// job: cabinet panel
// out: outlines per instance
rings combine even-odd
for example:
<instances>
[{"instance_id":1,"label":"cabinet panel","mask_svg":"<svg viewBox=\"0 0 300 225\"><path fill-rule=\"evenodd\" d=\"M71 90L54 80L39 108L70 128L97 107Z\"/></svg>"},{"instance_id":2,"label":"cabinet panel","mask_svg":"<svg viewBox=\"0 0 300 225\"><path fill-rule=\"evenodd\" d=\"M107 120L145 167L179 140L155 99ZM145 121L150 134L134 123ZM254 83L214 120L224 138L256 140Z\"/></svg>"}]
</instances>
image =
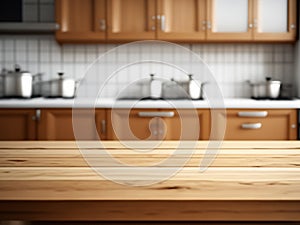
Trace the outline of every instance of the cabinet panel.
<instances>
[{"instance_id":1,"label":"cabinet panel","mask_svg":"<svg viewBox=\"0 0 300 225\"><path fill-rule=\"evenodd\" d=\"M208 20L207 40L228 40L232 41L236 40L243 41L252 39L252 33L251 26L253 15L253 0L211 0L207 2L208 5L207 10Z\"/></svg>"},{"instance_id":2,"label":"cabinet panel","mask_svg":"<svg viewBox=\"0 0 300 225\"><path fill-rule=\"evenodd\" d=\"M56 32L56 39L60 42L80 42L89 41L96 42L105 40L106 35L105 32L106 27L105 20L105 0L56 0L56 20L60 27L59 31Z\"/></svg>"},{"instance_id":3,"label":"cabinet panel","mask_svg":"<svg viewBox=\"0 0 300 225\"><path fill-rule=\"evenodd\" d=\"M40 121L38 125L38 140L75 140L75 136L73 131L72 114L72 109L43 109L41 115ZM85 110L84 109L76 111L76 115L78 115L77 120L77 125L81 129L75 134L79 136L80 140L97 140L96 122L100 121L106 117L102 118L100 117L105 116L105 112L96 113L96 118L90 116L90 110ZM105 138L105 134L98 132L101 136L101 140Z\"/></svg>"},{"instance_id":4,"label":"cabinet panel","mask_svg":"<svg viewBox=\"0 0 300 225\"><path fill-rule=\"evenodd\" d=\"M206 0L158 0L157 11L158 11L157 30L157 38L162 40L181 41L197 41L205 39L205 21L206 13L205 9L206 5Z\"/></svg>"},{"instance_id":5,"label":"cabinet panel","mask_svg":"<svg viewBox=\"0 0 300 225\"><path fill-rule=\"evenodd\" d=\"M155 0L108 0L108 11L107 15L108 25L108 39L113 40L134 40L155 39Z\"/></svg>"},{"instance_id":6,"label":"cabinet panel","mask_svg":"<svg viewBox=\"0 0 300 225\"><path fill-rule=\"evenodd\" d=\"M180 110L178 111L174 109L135 109L131 110L123 109L108 110L107 120L108 122L108 134L107 138L111 140L187 140L208 139L210 131L209 125L210 123L209 119L210 117L209 110Z\"/></svg>"},{"instance_id":7,"label":"cabinet panel","mask_svg":"<svg viewBox=\"0 0 300 225\"><path fill-rule=\"evenodd\" d=\"M296 0L254 0L254 36L254 40L275 41L290 41L295 40L296 36L296 21L297 5Z\"/></svg>"},{"instance_id":8,"label":"cabinet panel","mask_svg":"<svg viewBox=\"0 0 300 225\"><path fill-rule=\"evenodd\" d=\"M35 110L33 109L1 109L0 112L0 122L1 126L0 133L0 140L32 140L36 139L36 131L35 114Z\"/></svg>"},{"instance_id":9,"label":"cabinet panel","mask_svg":"<svg viewBox=\"0 0 300 225\"><path fill-rule=\"evenodd\" d=\"M141 112L156 112L157 110L146 109L144 110L117 109L107 110L108 132L108 139L111 140L153 140L157 139L156 126L157 128L157 119L152 117L142 117L138 114Z\"/></svg>"},{"instance_id":10,"label":"cabinet panel","mask_svg":"<svg viewBox=\"0 0 300 225\"><path fill-rule=\"evenodd\" d=\"M260 110L227 110L227 123L225 135L224 139L227 140L293 140L297 139L297 114L296 110L264 110L258 109ZM239 112L254 112L255 114L258 112L267 112L267 117L243 116L239 116ZM218 118L223 120L224 114L220 114Z\"/></svg>"}]
</instances>

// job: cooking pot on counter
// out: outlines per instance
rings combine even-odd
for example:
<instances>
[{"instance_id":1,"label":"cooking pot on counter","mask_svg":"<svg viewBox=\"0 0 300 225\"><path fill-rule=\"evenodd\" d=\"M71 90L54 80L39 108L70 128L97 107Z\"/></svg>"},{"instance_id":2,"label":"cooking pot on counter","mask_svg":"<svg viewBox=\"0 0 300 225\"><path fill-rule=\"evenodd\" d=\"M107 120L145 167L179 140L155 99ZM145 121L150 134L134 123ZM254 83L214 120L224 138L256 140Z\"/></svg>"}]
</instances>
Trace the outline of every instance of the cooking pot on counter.
<instances>
[{"instance_id":1,"label":"cooking pot on counter","mask_svg":"<svg viewBox=\"0 0 300 225\"><path fill-rule=\"evenodd\" d=\"M14 70L12 71L8 71L4 69L2 70L1 74L3 85L3 96L6 97L30 98L32 95L32 87L33 75L27 71L22 71L20 66L16 64Z\"/></svg>"},{"instance_id":2,"label":"cooking pot on counter","mask_svg":"<svg viewBox=\"0 0 300 225\"><path fill-rule=\"evenodd\" d=\"M37 82L36 85L40 85L41 96L51 98L59 98L57 97L66 98L74 98L75 94L76 85L76 81L75 80L71 78L67 78L63 76L64 74L63 72L59 72L58 75L59 76L57 79L53 79L48 81L45 81Z\"/></svg>"},{"instance_id":3,"label":"cooking pot on counter","mask_svg":"<svg viewBox=\"0 0 300 225\"><path fill-rule=\"evenodd\" d=\"M251 88L251 97L257 99L275 99L279 98L280 94L281 81L276 81L271 79L271 77L266 77L266 82L252 83L250 81L246 81L250 84Z\"/></svg>"}]
</instances>

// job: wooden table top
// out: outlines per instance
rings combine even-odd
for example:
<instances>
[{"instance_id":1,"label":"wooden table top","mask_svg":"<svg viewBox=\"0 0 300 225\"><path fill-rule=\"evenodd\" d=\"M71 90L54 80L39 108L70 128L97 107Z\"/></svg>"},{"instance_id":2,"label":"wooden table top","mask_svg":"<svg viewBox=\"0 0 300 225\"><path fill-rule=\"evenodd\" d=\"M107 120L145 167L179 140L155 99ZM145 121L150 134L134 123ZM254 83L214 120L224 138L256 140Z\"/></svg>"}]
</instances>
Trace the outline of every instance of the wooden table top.
<instances>
[{"instance_id":1,"label":"wooden table top","mask_svg":"<svg viewBox=\"0 0 300 225\"><path fill-rule=\"evenodd\" d=\"M223 142L214 161L205 171L200 171L199 166L203 158L214 154L214 148L207 150L208 141L197 141L196 148L191 156L188 148L182 147L178 149L178 141L168 141L158 144L154 151L145 151L146 142L138 143L139 151L132 150L120 143L111 141L102 142L102 147L96 142L83 142L85 151L84 157L75 142L28 141L26 142L0 142L0 218L6 218L8 204L16 202L29 202L33 201L44 202L70 201L77 202L81 208L87 202L97 202L105 201L107 207L107 201L130 201L137 202L154 201L205 202L206 207L210 201L224 203L228 201L237 202L255 202L253 207L259 207L259 201L266 202L276 211L289 208L289 219L285 213L274 217L273 211L267 210L275 219L300 220L300 142L296 141L227 141ZM91 161L98 167L116 175L117 179L132 182L138 179L126 172L128 165L138 167L152 166L157 164L160 169L167 170L177 166L177 162L184 158L188 161L178 173L163 181L150 185L143 186L125 185L108 180L97 173L86 161ZM108 156L123 162L113 168L109 162ZM171 156L175 158L168 166L159 163ZM153 180L153 173L142 175L141 180ZM189 218L199 218L199 213L190 211ZM23 218L36 218L37 213L32 213L30 217L26 217L27 213L23 211ZM286 205L274 206L276 202L289 203L288 208ZM145 212L144 218L152 218L151 212ZM201 214L204 219L214 219L216 214L206 217ZM128 212L124 213L120 218L128 218ZM17 204L13 204L10 208L14 210ZM266 217L267 213L263 212L262 220ZM224 205L219 211L226 210L226 206ZM127 147L133 142L126 142ZM176 219L183 219L188 217L184 216ZM119 213L112 210L108 213ZM227 214L220 218L226 219ZM232 211L231 216L238 211ZM253 218L251 216L238 218ZM172 207L173 213L177 210ZM101 219L108 218L102 215ZM130 218L139 218L135 215ZM210 205L213 210L215 205Z\"/></svg>"}]
</instances>

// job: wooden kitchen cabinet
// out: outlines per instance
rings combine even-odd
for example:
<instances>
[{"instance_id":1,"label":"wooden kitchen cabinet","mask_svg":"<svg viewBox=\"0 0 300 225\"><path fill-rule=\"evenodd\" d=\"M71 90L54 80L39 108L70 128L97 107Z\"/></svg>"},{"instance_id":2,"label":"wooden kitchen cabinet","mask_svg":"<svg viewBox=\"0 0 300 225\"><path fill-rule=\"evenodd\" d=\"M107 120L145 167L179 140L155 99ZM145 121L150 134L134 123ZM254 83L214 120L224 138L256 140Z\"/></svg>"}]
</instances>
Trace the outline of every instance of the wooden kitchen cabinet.
<instances>
[{"instance_id":1,"label":"wooden kitchen cabinet","mask_svg":"<svg viewBox=\"0 0 300 225\"><path fill-rule=\"evenodd\" d=\"M270 0L56 0L56 20L60 27L56 34L57 41L62 43L65 42L125 42L129 41L154 39L178 42L225 42L229 41L246 42L265 42L269 41L276 42L287 42L296 40L297 26L297 0L278 0L274 1Z\"/></svg>"},{"instance_id":2,"label":"wooden kitchen cabinet","mask_svg":"<svg viewBox=\"0 0 300 225\"><path fill-rule=\"evenodd\" d=\"M140 40L155 39L156 35L155 32L156 26L155 0L107 0L107 21L108 25L107 36L108 40L114 41L116 40L123 41Z\"/></svg>"},{"instance_id":3,"label":"wooden kitchen cabinet","mask_svg":"<svg viewBox=\"0 0 300 225\"><path fill-rule=\"evenodd\" d=\"M40 119L38 123L38 140L75 140L75 137L73 129L72 113L72 109L42 109L41 112ZM97 109L94 115L91 114L91 110L79 109L81 110L76 110L76 126L74 126L74 129L79 129L76 132L76 140L98 140L97 134L103 141L106 137L106 125L105 110Z\"/></svg>"},{"instance_id":4,"label":"wooden kitchen cabinet","mask_svg":"<svg viewBox=\"0 0 300 225\"><path fill-rule=\"evenodd\" d=\"M0 133L0 140L35 140L36 138L36 110L34 109L1 109L0 112L0 122L1 126Z\"/></svg>"},{"instance_id":5,"label":"wooden kitchen cabinet","mask_svg":"<svg viewBox=\"0 0 300 225\"><path fill-rule=\"evenodd\" d=\"M207 3L207 40L216 41L271 41L275 42L288 41L295 41L296 39L297 4L296 0L278 0L276 1L268 0L210 0Z\"/></svg>"},{"instance_id":6,"label":"wooden kitchen cabinet","mask_svg":"<svg viewBox=\"0 0 300 225\"><path fill-rule=\"evenodd\" d=\"M209 138L209 131L210 117L209 110L205 110L161 109L112 109L107 111L108 131L107 139L112 140L186 140L196 140L200 139L204 140Z\"/></svg>"},{"instance_id":7,"label":"wooden kitchen cabinet","mask_svg":"<svg viewBox=\"0 0 300 225\"><path fill-rule=\"evenodd\" d=\"M249 25L253 19L253 0L208 0L207 3L207 39L217 41L226 40L235 41L252 40L252 31Z\"/></svg>"},{"instance_id":8,"label":"wooden kitchen cabinet","mask_svg":"<svg viewBox=\"0 0 300 225\"><path fill-rule=\"evenodd\" d=\"M224 121L224 117L226 117L227 121L226 129L224 139L227 140L297 140L297 109L228 109L226 115L223 112L218 115L219 119Z\"/></svg>"},{"instance_id":9,"label":"wooden kitchen cabinet","mask_svg":"<svg viewBox=\"0 0 300 225\"><path fill-rule=\"evenodd\" d=\"M296 29L297 19L297 4L296 0L279 0L275 1L265 0L253 0L254 8L254 17L253 21L254 31L254 40L263 41L292 41L296 40L297 33Z\"/></svg>"},{"instance_id":10,"label":"wooden kitchen cabinet","mask_svg":"<svg viewBox=\"0 0 300 225\"><path fill-rule=\"evenodd\" d=\"M58 42L94 42L105 41L106 37L106 0L56 0L55 4L56 6L56 20L59 25L59 29L56 33L56 38Z\"/></svg>"},{"instance_id":11,"label":"wooden kitchen cabinet","mask_svg":"<svg viewBox=\"0 0 300 225\"><path fill-rule=\"evenodd\" d=\"M206 35L206 28L205 24L206 16L206 0L157 0L157 39L161 40L178 41L197 41L204 40Z\"/></svg>"}]
</instances>

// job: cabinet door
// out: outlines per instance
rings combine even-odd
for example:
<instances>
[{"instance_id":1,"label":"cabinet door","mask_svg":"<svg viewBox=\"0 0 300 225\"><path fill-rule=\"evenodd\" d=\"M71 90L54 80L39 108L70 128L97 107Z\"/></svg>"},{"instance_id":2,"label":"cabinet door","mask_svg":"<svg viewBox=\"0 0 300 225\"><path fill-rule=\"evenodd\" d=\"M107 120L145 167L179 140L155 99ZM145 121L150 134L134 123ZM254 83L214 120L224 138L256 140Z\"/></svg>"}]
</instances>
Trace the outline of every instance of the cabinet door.
<instances>
[{"instance_id":1,"label":"cabinet door","mask_svg":"<svg viewBox=\"0 0 300 225\"><path fill-rule=\"evenodd\" d=\"M157 128L157 118L145 116L145 113L154 113L159 110L145 109L132 109L134 110L126 109L114 109L107 111L108 130L108 134L107 138L110 140L156 140L158 135Z\"/></svg>"},{"instance_id":2,"label":"cabinet door","mask_svg":"<svg viewBox=\"0 0 300 225\"><path fill-rule=\"evenodd\" d=\"M158 25L157 34L157 38L161 40L180 41L199 41L205 39L205 19L206 17L205 13L206 4L206 0L158 0L157 11L158 11L157 20Z\"/></svg>"},{"instance_id":3,"label":"cabinet door","mask_svg":"<svg viewBox=\"0 0 300 225\"><path fill-rule=\"evenodd\" d=\"M38 138L41 140L75 140L75 136L73 130L72 113L72 109L43 109L41 113L41 117L38 126ZM76 132L76 136L81 140L97 140L97 130L96 121L101 121L101 115L104 115L104 113L100 114L95 113L96 117L91 117L90 110L81 109L75 112L78 116L76 121L77 125L76 127L80 127L80 130Z\"/></svg>"},{"instance_id":4,"label":"cabinet door","mask_svg":"<svg viewBox=\"0 0 300 225\"><path fill-rule=\"evenodd\" d=\"M1 109L0 112L0 122L1 126L0 133L0 140L35 140L36 138L36 133L35 110L33 109Z\"/></svg>"},{"instance_id":5,"label":"cabinet door","mask_svg":"<svg viewBox=\"0 0 300 225\"><path fill-rule=\"evenodd\" d=\"M108 11L107 15L108 25L108 40L130 41L135 40L155 39L155 0L108 0Z\"/></svg>"},{"instance_id":6,"label":"cabinet door","mask_svg":"<svg viewBox=\"0 0 300 225\"><path fill-rule=\"evenodd\" d=\"M209 139L209 110L205 110L197 111L191 110L159 109L135 109L131 110L123 109L116 109L108 111L107 117L108 119L108 139L113 140L186 140Z\"/></svg>"},{"instance_id":7,"label":"cabinet door","mask_svg":"<svg viewBox=\"0 0 300 225\"><path fill-rule=\"evenodd\" d=\"M208 4L207 11L208 18L207 25L207 39L209 40L224 41L228 40L229 41L246 41L252 39L252 30L253 6L253 0L210 0L206 3Z\"/></svg>"},{"instance_id":8,"label":"cabinet door","mask_svg":"<svg viewBox=\"0 0 300 225\"><path fill-rule=\"evenodd\" d=\"M57 41L62 42L100 42L105 40L106 34L105 0L56 0L56 20L60 27L56 33L56 37Z\"/></svg>"},{"instance_id":9,"label":"cabinet door","mask_svg":"<svg viewBox=\"0 0 300 225\"><path fill-rule=\"evenodd\" d=\"M278 109L274 110L265 109L253 110L255 109L249 110L241 109L243 110L227 110L227 123L225 135L225 140L293 140L297 139L297 110L292 110L287 109L281 110ZM226 116L220 114L220 117Z\"/></svg>"},{"instance_id":10,"label":"cabinet door","mask_svg":"<svg viewBox=\"0 0 300 225\"><path fill-rule=\"evenodd\" d=\"M254 40L273 41L292 41L296 39L296 21L297 5L296 0L254 0Z\"/></svg>"},{"instance_id":11,"label":"cabinet door","mask_svg":"<svg viewBox=\"0 0 300 225\"><path fill-rule=\"evenodd\" d=\"M162 109L161 112L164 113L174 113L174 116L167 117L162 117L158 118L158 139L163 140L208 140L210 132L209 127L209 110L202 110L180 109L171 109L173 110Z\"/></svg>"}]
</instances>

